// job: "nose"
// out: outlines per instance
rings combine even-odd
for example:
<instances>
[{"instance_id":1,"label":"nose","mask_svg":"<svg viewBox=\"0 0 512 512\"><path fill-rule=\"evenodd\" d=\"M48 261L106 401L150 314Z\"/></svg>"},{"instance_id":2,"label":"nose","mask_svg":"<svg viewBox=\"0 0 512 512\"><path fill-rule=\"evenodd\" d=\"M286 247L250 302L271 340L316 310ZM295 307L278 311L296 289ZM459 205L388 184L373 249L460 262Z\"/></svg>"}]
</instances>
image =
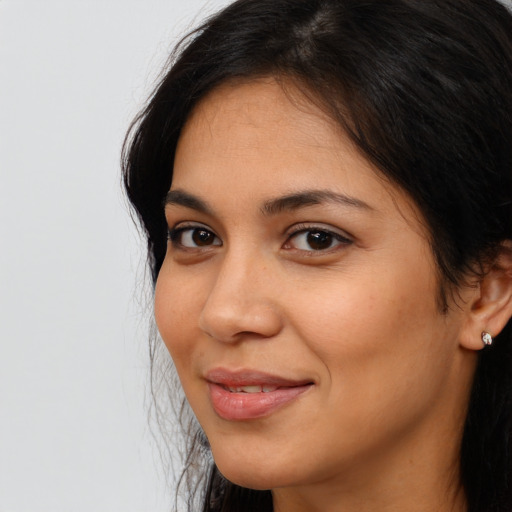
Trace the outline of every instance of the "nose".
<instances>
[{"instance_id":1,"label":"nose","mask_svg":"<svg viewBox=\"0 0 512 512\"><path fill-rule=\"evenodd\" d=\"M232 343L247 338L267 338L277 335L282 328L282 317L280 312L278 290L269 268L254 259L243 259L234 257L225 259L209 293L202 309L199 322L201 330L211 337L221 342Z\"/></svg>"}]
</instances>

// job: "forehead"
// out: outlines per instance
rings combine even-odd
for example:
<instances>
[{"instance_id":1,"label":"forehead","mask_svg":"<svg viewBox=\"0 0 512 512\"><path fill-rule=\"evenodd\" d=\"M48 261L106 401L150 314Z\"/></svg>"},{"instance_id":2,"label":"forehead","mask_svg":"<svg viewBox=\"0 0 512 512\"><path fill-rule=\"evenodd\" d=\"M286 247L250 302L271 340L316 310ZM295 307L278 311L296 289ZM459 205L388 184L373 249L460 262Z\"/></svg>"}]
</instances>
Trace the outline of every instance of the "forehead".
<instances>
[{"instance_id":1,"label":"forehead","mask_svg":"<svg viewBox=\"0 0 512 512\"><path fill-rule=\"evenodd\" d=\"M196 143L199 147L212 142L216 145L222 144L222 150L243 150L247 147L257 147L261 150L292 150L293 145L314 146L319 149L332 150L338 146L340 137L346 137L338 125L308 99L291 80L277 82L274 78L262 78L249 81L230 81L219 86L199 102L193 111L183 129L178 147L179 150L185 139L189 145ZM190 131L194 131L192 140L188 139Z\"/></svg>"},{"instance_id":2,"label":"forehead","mask_svg":"<svg viewBox=\"0 0 512 512\"><path fill-rule=\"evenodd\" d=\"M379 210L396 210L398 204L401 211L416 210L407 195L399 188L391 183L364 157L342 129L324 111L307 99L293 83L279 83L270 78L241 83L231 82L216 88L197 105L182 130L176 153L172 188L186 189L210 197L228 200L239 208L244 208L253 200L262 202L279 194L290 194L301 190L322 189L355 197Z\"/></svg>"}]
</instances>

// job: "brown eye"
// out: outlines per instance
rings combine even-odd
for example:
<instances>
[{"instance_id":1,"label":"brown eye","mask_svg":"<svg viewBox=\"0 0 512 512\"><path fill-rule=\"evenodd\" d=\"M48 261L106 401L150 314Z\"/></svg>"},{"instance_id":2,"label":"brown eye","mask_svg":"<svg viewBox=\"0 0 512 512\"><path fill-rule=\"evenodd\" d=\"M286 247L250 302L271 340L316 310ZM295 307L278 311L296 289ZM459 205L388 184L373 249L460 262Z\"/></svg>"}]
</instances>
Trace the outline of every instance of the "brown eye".
<instances>
[{"instance_id":1,"label":"brown eye","mask_svg":"<svg viewBox=\"0 0 512 512\"><path fill-rule=\"evenodd\" d=\"M205 246L212 245L214 242L216 237L213 233L207 230L200 228L192 230L192 239L195 245L200 246Z\"/></svg>"},{"instance_id":2,"label":"brown eye","mask_svg":"<svg viewBox=\"0 0 512 512\"><path fill-rule=\"evenodd\" d=\"M312 231L307 233L307 243L311 249L316 250L324 250L329 248L332 246L333 238L332 234L324 231Z\"/></svg>"},{"instance_id":3,"label":"brown eye","mask_svg":"<svg viewBox=\"0 0 512 512\"><path fill-rule=\"evenodd\" d=\"M169 238L174 246L177 248L187 248L194 249L213 246L221 246L222 244L221 240L210 230L203 227L184 227L170 230L169 234Z\"/></svg>"},{"instance_id":4,"label":"brown eye","mask_svg":"<svg viewBox=\"0 0 512 512\"><path fill-rule=\"evenodd\" d=\"M299 251L312 253L326 251L344 247L350 245L353 241L339 233L325 229L321 229L313 227L309 228L303 227L290 236L284 247L286 249L294 249Z\"/></svg>"}]
</instances>

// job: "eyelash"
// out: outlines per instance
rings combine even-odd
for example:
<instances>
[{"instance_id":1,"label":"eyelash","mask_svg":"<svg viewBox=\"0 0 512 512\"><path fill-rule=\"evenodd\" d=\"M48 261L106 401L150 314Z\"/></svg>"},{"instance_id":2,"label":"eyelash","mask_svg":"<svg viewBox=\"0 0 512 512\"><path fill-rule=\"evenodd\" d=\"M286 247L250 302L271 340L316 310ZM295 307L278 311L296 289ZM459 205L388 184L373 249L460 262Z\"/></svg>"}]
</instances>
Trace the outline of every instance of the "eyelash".
<instances>
[{"instance_id":1,"label":"eyelash","mask_svg":"<svg viewBox=\"0 0 512 512\"><path fill-rule=\"evenodd\" d=\"M282 248L297 251L302 253L319 254L323 254L331 252L341 245L346 246L352 244L352 240L346 236L322 226L300 224L294 226L287 234L287 238ZM219 237L210 229L205 225L191 224L189 225L183 225L168 230L168 239L174 247L179 250L189 251L206 250L211 247L218 247L223 245ZM321 243L328 241L330 246L323 248L315 249L310 246L310 249L303 249L290 247L290 241L300 236L300 235L309 234L324 235L313 241ZM213 236L213 243L204 245L203 248L193 241L196 245L193 247L184 245L181 236L189 231L192 237L195 230L199 230ZM305 242L311 244L312 240ZM217 239L220 243L214 243Z\"/></svg>"},{"instance_id":2,"label":"eyelash","mask_svg":"<svg viewBox=\"0 0 512 512\"><path fill-rule=\"evenodd\" d=\"M352 240L347 236L330 229L323 226L303 224L295 225L289 233L286 241L283 247L287 248L290 244L291 240L305 234L318 234L327 235L330 242L329 247L314 250L310 244L310 249L303 249L291 248L291 249L305 253L316 254L325 254L331 252L341 245L346 246L352 244ZM323 242L321 238L317 238L317 241Z\"/></svg>"},{"instance_id":3,"label":"eyelash","mask_svg":"<svg viewBox=\"0 0 512 512\"><path fill-rule=\"evenodd\" d=\"M190 224L188 225L183 225L168 230L168 239L175 248L183 250L192 250L201 249L201 246L191 247L184 245L181 239L182 235L187 232L190 232L191 236L193 236L194 231L198 230L213 235L215 242L215 239L220 241L219 237L210 229L206 226L197 224ZM205 247L214 246L221 246L222 242L220 243L213 243L205 246Z\"/></svg>"}]
</instances>

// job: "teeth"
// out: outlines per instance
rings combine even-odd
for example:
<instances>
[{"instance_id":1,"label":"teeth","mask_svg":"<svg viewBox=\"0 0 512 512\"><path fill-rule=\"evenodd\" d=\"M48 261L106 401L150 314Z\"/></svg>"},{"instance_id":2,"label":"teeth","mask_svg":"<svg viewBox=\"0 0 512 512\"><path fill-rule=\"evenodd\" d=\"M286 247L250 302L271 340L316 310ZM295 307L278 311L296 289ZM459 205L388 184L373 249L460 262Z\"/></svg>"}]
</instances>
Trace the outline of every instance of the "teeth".
<instances>
[{"instance_id":1,"label":"teeth","mask_svg":"<svg viewBox=\"0 0 512 512\"><path fill-rule=\"evenodd\" d=\"M258 393L262 391L262 387L260 386L255 385L251 386L230 387L229 386L229 391L239 393Z\"/></svg>"},{"instance_id":2,"label":"teeth","mask_svg":"<svg viewBox=\"0 0 512 512\"><path fill-rule=\"evenodd\" d=\"M230 387L226 388L231 392L238 393L254 393L269 392L277 390L277 386L268 386L250 385L252 386Z\"/></svg>"}]
</instances>

